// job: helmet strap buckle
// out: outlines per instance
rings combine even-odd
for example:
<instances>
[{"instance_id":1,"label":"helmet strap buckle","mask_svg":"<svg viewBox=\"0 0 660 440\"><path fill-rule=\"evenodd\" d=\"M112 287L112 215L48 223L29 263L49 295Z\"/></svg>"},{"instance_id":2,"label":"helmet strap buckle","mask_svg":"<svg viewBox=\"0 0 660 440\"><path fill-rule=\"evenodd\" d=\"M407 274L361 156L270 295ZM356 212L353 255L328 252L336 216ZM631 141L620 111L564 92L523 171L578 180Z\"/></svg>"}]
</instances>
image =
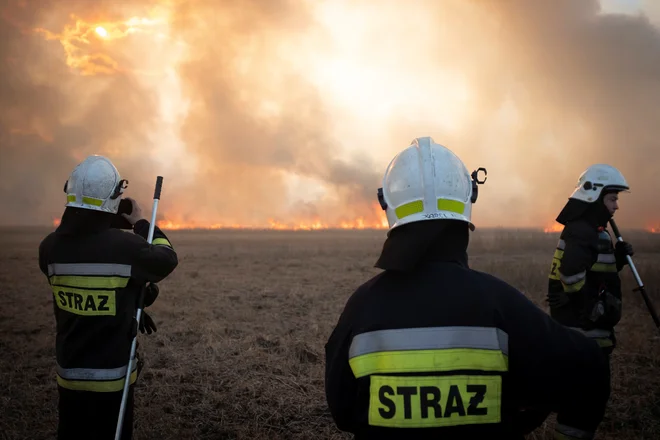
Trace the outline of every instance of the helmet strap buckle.
<instances>
[{"instance_id":1,"label":"helmet strap buckle","mask_svg":"<svg viewBox=\"0 0 660 440\"><path fill-rule=\"evenodd\" d=\"M114 192L110 198L113 200L117 199L123 192L123 190L127 188L129 182L125 179L121 179L115 188Z\"/></svg>"},{"instance_id":2,"label":"helmet strap buckle","mask_svg":"<svg viewBox=\"0 0 660 440\"><path fill-rule=\"evenodd\" d=\"M487 171L485 167L481 167L471 173L472 183L472 188L471 203L473 204L477 202L478 196L478 185L484 184L487 179ZM483 171L484 175L483 180L479 180L479 172Z\"/></svg>"},{"instance_id":3,"label":"helmet strap buckle","mask_svg":"<svg viewBox=\"0 0 660 440\"><path fill-rule=\"evenodd\" d=\"M386 210L388 206L387 203L384 198L383 188L381 187L382 188L378 188L377 193L378 201L383 211L384 210L385 211Z\"/></svg>"}]
</instances>

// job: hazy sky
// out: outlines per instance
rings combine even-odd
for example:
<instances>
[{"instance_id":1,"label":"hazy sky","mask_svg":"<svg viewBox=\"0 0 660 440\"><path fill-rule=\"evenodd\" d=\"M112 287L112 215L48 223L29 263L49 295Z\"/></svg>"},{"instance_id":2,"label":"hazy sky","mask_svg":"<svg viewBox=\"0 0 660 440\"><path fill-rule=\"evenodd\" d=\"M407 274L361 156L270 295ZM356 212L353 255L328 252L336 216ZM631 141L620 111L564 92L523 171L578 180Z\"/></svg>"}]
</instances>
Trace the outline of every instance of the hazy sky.
<instances>
[{"instance_id":1,"label":"hazy sky","mask_svg":"<svg viewBox=\"0 0 660 440\"><path fill-rule=\"evenodd\" d=\"M590 164L602 162L616 165L628 179L633 191L621 197L620 224L628 228L660 223L660 205L656 203L660 113L660 3L647 0L595 0L357 0L181 1L0 0L0 195L4 203L0 224L47 224L61 215L65 198L62 187L73 166L89 154L107 154L130 182L128 191L148 208L156 175L165 176L160 218L194 224L293 224L317 222L335 225L362 217L369 224L383 221L375 197L388 161L415 137L428 135L455 151L471 170L484 165L490 174L472 214L477 226L545 226L553 220L572 191L580 173Z\"/></svg>"}]
</instances>

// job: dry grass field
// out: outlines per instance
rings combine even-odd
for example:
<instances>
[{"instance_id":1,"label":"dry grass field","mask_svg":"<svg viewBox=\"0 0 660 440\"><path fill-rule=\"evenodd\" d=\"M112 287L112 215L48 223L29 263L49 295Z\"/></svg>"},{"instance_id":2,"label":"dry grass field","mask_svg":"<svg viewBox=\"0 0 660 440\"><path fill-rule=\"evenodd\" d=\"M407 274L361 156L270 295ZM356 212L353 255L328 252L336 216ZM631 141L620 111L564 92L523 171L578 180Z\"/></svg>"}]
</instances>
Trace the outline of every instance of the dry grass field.
<instances>
[{"instance_id":1,"label":"dry grass field","mask_svg":"<svg viewBox=\"0 0 660 440\"><path fill-rule=\"evenodd\" d=\"M158 326L158 333L140 336L140 352L146 363L136 394L136 439L334 439L351 438L335 429L325 403L323 383L325 343L347 298L358 285L379 271L372 266L379 254L385 231L329 231L307 232L180 231L169 233L181 261L173 275L160 284L161 296L149 310ZM0 439L54 439L57 418L54 352L54 323L50 291L37 265L37 245L49 230L5 229L0 231L0 374L4 388L0 394ZM639 294L631 291L636 286L628 268L623 271L625 312L618 329L620 345L613 357L613 387L609 409L598 433L597 439L636 440L660 438L660 339ZM558 235L531 231L476 230L469 248L471 266L494 274L513 284L543 309L548 267ZM660 306L660 236L640 232L623 235L636 247L635 261L654 301ZM554 420L550 419L528 439L550 439Z\"/></svg>"}]
</instances>

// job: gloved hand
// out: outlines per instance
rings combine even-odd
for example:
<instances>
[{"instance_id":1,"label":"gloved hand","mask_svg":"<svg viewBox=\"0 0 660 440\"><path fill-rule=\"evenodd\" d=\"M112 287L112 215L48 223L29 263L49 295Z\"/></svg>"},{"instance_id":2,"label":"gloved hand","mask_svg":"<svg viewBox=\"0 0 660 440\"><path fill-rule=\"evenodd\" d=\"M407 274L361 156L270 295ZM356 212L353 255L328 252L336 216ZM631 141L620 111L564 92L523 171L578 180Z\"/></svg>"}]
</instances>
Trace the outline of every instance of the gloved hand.
<instances>
[{"instance_id":1,"label":"gloved hand","mask_svg":"<svg viewBox=\"0 0 660 440\"><path fill-rule=\"evenodd\" d=\"M626 255L630 256L634 256L634 251L632 246L630 243L623 241L618 241L615 246L615 251L618 255L624 259Z\"/></svg>"},{"instance_id":2,"label":"gloved hand","mask_svg":"<svg viewBox=\"0 0 660 440\"><path fill-rule=\"evenodd\" d=\"M147 307L153 304L158 296L159 292L159 288L157 284L153 283L149 283L146 288L145 290L144 303L144 307Z\"/></svg>"},{"instance_id":3,"label":"gloved hand","mask_svg":"<svg viewBox=\"0 0 660 440\"><path fill-rule=\"evenodd\" d=\"M145 310L143 310L141 316L139 328L140 332L144 334L145 332L150 335L152 332L156 332L157 328L152 318L147 314Z\"/></svg>"},{"instance_id":4,"label":"gloved hand","mask_svg":"<svg viewBox=\"0 0 660 440\"><path fill-rule=\"evenodd\" d=\"M601 287L598 296L591 307L590 317L589 318L591 322L599 328L610 328L615 326L620 320L622 316L622 301L610 293L605 287Z\"/></svg>"},{"instance_id":5,"label":"gloved hand","mask_svg":"<svg viewBox=\"0 0 660 440\"><path fill-rule=\"evenodd\" d=\"M563 292L553 292L548 294L546 300L550 307L555 308L560 308L568 304L569 304L570 300L569 296Z\"/></svg>"}]
</instances>

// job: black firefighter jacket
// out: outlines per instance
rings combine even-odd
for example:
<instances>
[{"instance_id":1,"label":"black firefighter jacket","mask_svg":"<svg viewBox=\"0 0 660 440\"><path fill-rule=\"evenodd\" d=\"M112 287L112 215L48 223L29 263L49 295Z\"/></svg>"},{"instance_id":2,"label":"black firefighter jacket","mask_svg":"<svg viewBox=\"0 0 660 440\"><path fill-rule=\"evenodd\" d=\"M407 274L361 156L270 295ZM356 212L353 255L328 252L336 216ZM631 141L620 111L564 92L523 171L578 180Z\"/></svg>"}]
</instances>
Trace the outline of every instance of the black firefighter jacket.
<instances>
[{"instance_id":1,"label":"black firefighter jacket","mask_svg":"<svg viewBox=\"0 0 660 440\"><path fill-rule=\"evenodd\" d=\"M613 348L615 344L614 327L621 319L622 302L621 281L618 273L626 265L625 255L615 251L610 234L605 228L594 226L585 220L579 219L567 223L560 235L550 269L548 285L548 298L551 316L564 325L578 329L594 339L604 348Z\"/></svg>"},{"instance_id":2,"label":"black firefighter jacket","mask_svg":"<svg viewBox=\"0 0 660 440\"><path fill-rule=\"evenodd\" d=\"M122 391L131 349L131 330L135 322L136 300L143 285L147 282L157 283L173 272L178 263L177 255L167 237L159 228L155 227L152 245L146 241L150 223L146 220L140 220L134 226L134 233L107 227L102 227L75 234L67 233L65 223L66 213L61 226L42 241L39 248L39 263L41 271L47 276L52 292L57 331L56 339L57 383L65 389L98 392ZM131 383L135 382L137 374L135 368L131 373Z\"/></svg>"},{"instance_id":3,"label":"black firefighter jacket","mask_svg":"<svg viewBox=\"0 0 660 440\"><path fill-rule=\"evenodd\" d=\"M519 439L541 423L551 410L562 416L555 429L567 439L591 438L602 418L609 395L609 365L597 344L580 333L560 325L513 287L490 275L470 269L464 257L446 258L427 262L410 272L385 271L359 287L349 299L326 345L326 397L332 416L339 429L353 433L356 439ZM536 425L526 429L521 418L522 411L541 409L546 411Z\"/></svg>"}]
</instances>

